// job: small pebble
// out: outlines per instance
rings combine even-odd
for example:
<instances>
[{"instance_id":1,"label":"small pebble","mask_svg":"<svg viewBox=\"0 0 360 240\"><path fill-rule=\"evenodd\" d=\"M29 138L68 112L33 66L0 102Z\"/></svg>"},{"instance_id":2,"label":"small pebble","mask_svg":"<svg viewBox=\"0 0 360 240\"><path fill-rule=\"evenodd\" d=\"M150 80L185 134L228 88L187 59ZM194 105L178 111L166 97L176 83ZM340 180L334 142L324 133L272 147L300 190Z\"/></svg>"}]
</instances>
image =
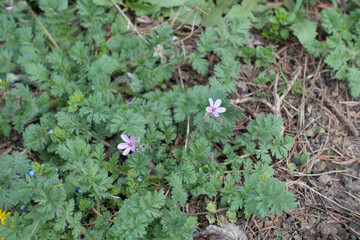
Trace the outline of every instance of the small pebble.
<instances>
[{"instance_id":1,"label":"small pebble","mask_svg":"<svg viewBox=\"0 0 360 240\"><path fill-rule=\"evenodd\" d=\"M331 175L330 177L327 173L326 175L322 175L318 178L319 182L325 185L328 184L331 180Z\"/></svg>"},{"instance_id":2,"label":"small pebble","mask_svg":"<svg viewBox=\"0 0 360 240\"><path fill-rule=\"evenodd\" d=\"M292 216L290 217L289 217L283 222L285 223L289 223L293 221L294 221L294 217Z\"/></svg>"}]
</instances>

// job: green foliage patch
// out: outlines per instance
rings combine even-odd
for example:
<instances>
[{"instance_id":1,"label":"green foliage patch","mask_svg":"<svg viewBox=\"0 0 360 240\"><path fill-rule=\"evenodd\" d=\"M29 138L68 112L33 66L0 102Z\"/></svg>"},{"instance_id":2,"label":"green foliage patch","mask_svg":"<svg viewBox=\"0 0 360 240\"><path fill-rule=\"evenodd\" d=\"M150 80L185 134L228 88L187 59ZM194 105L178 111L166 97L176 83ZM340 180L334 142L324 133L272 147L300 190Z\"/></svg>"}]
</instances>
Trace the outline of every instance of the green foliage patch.
<instances>
[{"instance_id":1,"label":"green foliage patch","mask_svg":"<svg viewBox=\"0 0 360 240\"><path fill-rule=\"evenodd\" d=\"M201 34L195 53L184 53L169 24L165 23L150 31L149 35L124 34L124 29L114 27L117 23L117 15L109 1L92 0L64 1L39 0L32 1L44 29L22 4L15 5L11 11L5 10L6 4L1 2L0 19L2 54L1 89L1 102L4 106L0 116L0 132L6 136L15 131L22 136L25 151L5 155L0 161L0 208L12 213L6 220L0 231L8 239L192 239L198 219L185 213L183 207L194 199L201 198L214 203L211 209L228 208L227 216L233 221L244 215L247 219L254 213L263 218L271 211L277 215L296 207L295 199L273 175L272 162L286 157L293 145L293 138L279 134L284 124L279 116L261 114L247 126L246 133L234 137L234 126L242 117L242 112L231 105L227 95L235 90L240 66L237 50L244 46L251 25L247 17L231 17L220 20L217 28L209 27ZM187 60L198 73L209 78L209 84L191 87L169 84L178 65ZM256 49L257 58L264 58L260 66L273 62L272 47ZM210 73L207 55L211 51L219 58ZM157 1L163 8L170 8L164 1ZM147 4L147 0L132 3Z\"/></svg>"},{"instance_id":2,"label":"green foliage patch","mask_svg":"<svg viewBox=\"0 0 360 240\"><path fill-rule=\"evenodd\" d=\"M324 9L321 14L322 26L328 34L326 41L321 42L319 41L313 41L305 44L306 49L315 56L321 56L325 58L325 62L333 69L333 75L340 80L347 80L350 92L353 97L360 97L360 87L359 74L360 58L358 53L360 48L358 41L360 34L359 28L360 18L360 12L358 8L359 4L352 3L345 6L349 13L342 13L340 8L336 10L328 9Z\"/></svg>"}]
</instances>

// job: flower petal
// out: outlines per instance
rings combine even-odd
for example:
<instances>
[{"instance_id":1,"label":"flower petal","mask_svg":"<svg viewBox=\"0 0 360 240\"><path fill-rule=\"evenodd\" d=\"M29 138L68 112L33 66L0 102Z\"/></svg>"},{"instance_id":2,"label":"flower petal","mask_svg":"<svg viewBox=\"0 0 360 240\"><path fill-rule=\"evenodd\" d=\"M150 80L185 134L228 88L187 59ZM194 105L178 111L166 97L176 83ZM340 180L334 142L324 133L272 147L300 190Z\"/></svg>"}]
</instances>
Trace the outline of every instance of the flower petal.
<instances>
[{"instance_id":1,"label":"flower petal","mask_svg":"<svg viewBox=\"0 0 360 240\"><path fill-rule=\"evenodd\" d=\"M221 99L217 99L214 105L214 108L218 108L221 104Z\"/></svg>"},{"instance_id":2,"label":"flower petal","mask_svg":"<svg viewBox=\"0 0 360 240\"><path fill-rule=\"evenodd\" d=\"M219 117L219 113L215 111L214 110L213 114L215 117Z\"/></svg>"},{"instance_id":3,"label":"flower petal","mask_svg":"<svg viewBox=\"0 0 360 240\"><path fill-rule=\"evenodd\" d=\"M129 78L133 78L134 75L130 72L126 72L126 73Z\"/></svg>"},{"instance_id":4,"label":"flower petal","mask_svg":"<svg viewBox=\"0 0 360 240\"><path fill-rule=\"evenodd\" d=\"M136 147L134 146L136 145L132 145L130 148L131 151L134 152Z\"/></svg>"},{"instance_id":5,"label":"flower petal","mask_svg":"<svg viewBox=\"0 0 360 240\"><path fill-rule=\"evenodd\" d=\"M213 99L211 98L209 98L210 107L213 108Z\"/></svg>"},{"instance_id":6,"label":"flower petal","mask_svg":"<svg viewBox=\"0 0 360 240\"><path fill-rule=\"evenodd\" d=\"M219 113L222 113L226 111L226 108L222 107L220 107L215 110Z\"/></svg>"},{"instance_id":7,"label":"flower petal","mask_svg":"<svg viewBox=\"0 0 360 240\"><path fill-rule=\"evenodd\" d=\"M123 156L126 156L130 151L130 147L129 147L125 149L123 153Z\"/></svg>"},{"instance_id":8,"label":"flower petal","mask_svg":"<svg viewBox=\"0 0 360 240\"><path fill-rule=\"evenodd\" d=\"M209 113L212 113L212 108L210 107L206 107L206 111Z\"/></svg>"},{"instance_id":9,"label":"flower petal","mask_svg":"<svg viewBox=\"0 0 360 240\"><path fill-rule=\"evenodd\" d=\"M120 145L119 143L117 147L119 150L124 149L128 147L129 147L128 143L120 143Z\"/></svg>"},{"instance_id":10,"label":"flower petal","mask_svg":"<svg viewBox=\"0 0 360 240\"><path fill-rule=\"evenodd\" d=\"M135 137L133 136L130 137L130 142L133 143L135 142Z\"/></svg>"},{"instance_id":11,"label":"flower petal","mask_svg":"<svg viewBox=\"0 0 360 240\"><path fill-rule=\"evenodd\" d=\"M123 134L121 134L121 138L126 142L129 143L130 141L130 140L127 135Z\"/></svg>"}]
</instances>

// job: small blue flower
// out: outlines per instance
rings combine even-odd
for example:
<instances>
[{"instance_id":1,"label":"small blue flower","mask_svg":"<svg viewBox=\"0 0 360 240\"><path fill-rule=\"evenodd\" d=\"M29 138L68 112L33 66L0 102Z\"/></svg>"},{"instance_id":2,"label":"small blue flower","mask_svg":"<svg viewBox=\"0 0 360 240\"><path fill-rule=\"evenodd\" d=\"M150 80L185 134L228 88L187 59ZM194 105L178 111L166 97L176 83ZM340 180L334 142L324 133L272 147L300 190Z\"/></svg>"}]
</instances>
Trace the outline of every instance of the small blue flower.
<instances>
[{"instance_id":1,"label":"small blue flower","mask_svg":"<svg viewBox=\"0 0 360 240\"><path fill-rule=\"evenodd\" d=\"M58 172L61 170L57 167L55 170Z\"/></svg>"},{"instance_id":2,"label":"small blue flower","mask_svg":"<svg viewBox=\"0 0 360 240\"><path fill-rule=\"evenodd\" d=\"M21 208L22 211L26 211L27 210L27 206L26 205L22 205Z\"/></svg>"},{"instance_id":3,"label":"small blue flower","mask_svg":"<svg viewBox=\"0 0 360 240\"><path fill-rule=\"evenodd\" d=\"M31 177L35 175L35 171L33 169L29 169L29 176L31 176Z\"/></svg>"},{"instance_id":4,"label":"small blue flower","mask_svg":"<svg viewBox=\"0 0 360 240\"><path fill-rule=\"evenodd\" d=\"M53 130L51 128L48 132L49 134L53 134Z\"/></svg>"},{"instance_id":5,"label":"small blue flower","mask_svg":"<svg viewBox=\"0 0 360 240\"><path fill-rule=\"evenodd\" d=\"M130 209L133 210L133 207L130 206Z\"/></svg>"},{"instance_id":6,"label":"small blue flower","mask_svg":"<svg viewBox=\"0 0 360 240\"><path fill-rule=\"evenodd\" d=\"M138 180L139 182L143 180L142 177L139 177Z\"/></svg>"},{"instance_id":7,"label":"small blue flower","mask_svg":"<svg viewBox=\"0 0 360 240\"><path fill-rule=\"evenodd\" d=\"M78 193L83 194L84 193L83 190L80 189L80 187L78 187Z\"/></svg>"},{"instance_id":8,"label":"small blue flower","mask_svg":"<svg viewBox=\"0 0 360 240\"><path fill-rule=\"evenodd\" d=\"M56 114L55 112L54 117L57 118L58 116L57 112Z\"/></svg>"}]
</instances>

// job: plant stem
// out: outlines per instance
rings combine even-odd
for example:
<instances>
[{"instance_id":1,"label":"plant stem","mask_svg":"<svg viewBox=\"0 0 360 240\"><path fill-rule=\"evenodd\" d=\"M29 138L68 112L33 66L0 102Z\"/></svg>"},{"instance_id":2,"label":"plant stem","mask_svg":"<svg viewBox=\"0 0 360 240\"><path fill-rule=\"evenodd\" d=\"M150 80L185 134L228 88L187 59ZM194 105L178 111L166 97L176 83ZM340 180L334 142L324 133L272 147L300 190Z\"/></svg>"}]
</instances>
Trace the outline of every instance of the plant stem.
<instances>
[{"instance_id":1,"label":"plant stem","mask_svg":"<svg viewBox=\"0 0 360 240\"><path fill-rule=\"evenodd\" d=\"M129 95L136 97L142 97L142 94L133 92L127 88L123 87L118 87L115 89L119 92L124 92Z\"/></svg>"},{"instance_id":2,"label":"plant stem","mask_svg":"<svg viewBox=\"0 0 360 240\"><path fill-rule=\"evenodd\" d=\"M205 119L205 116L200 123L195 131L194 135L192 137L189 142L188 146L190 146L190 145L194 139L198 131L203 123ZM188 148L185 148L185 152L187 149Z\"/></svg>"},{"instance_id":3,"label":"plant stem","mask_svg":"<svg viewBox=\"0 0 360 240\"><path fill-rule=\"evenodd\" d=\"M240 159L243 159L252 155L248 153L249 154L245 154L241 156L240 155ZM222 164L226 165L230 164L238 159L236 159L236 158L228 162Z\"/></svg>"},{"instance_id":4,"label":"plant stem","mask_svg":"<svg viewBox=\"0 0 360 240\"><path fill-rule=\"evenodd\" d=\"M97 205L97 211L100 212L100 203L99 198L96 199Z\"/></svg>"},{"instance_id":5,"label":"plant stem","mask_svg":"<svg viewBox=\"0 0 360 240\"><path fill-rule=\"evenodd\" d=\"M212 212L201 212L197 213L189 213L186 215L191 216L197 216L202 215L215 214ZM217 209L215 213L217 213L225 211L229 209L229 207L225 207L227 208L223 208Z\"/></svg>"}]
</instances>

